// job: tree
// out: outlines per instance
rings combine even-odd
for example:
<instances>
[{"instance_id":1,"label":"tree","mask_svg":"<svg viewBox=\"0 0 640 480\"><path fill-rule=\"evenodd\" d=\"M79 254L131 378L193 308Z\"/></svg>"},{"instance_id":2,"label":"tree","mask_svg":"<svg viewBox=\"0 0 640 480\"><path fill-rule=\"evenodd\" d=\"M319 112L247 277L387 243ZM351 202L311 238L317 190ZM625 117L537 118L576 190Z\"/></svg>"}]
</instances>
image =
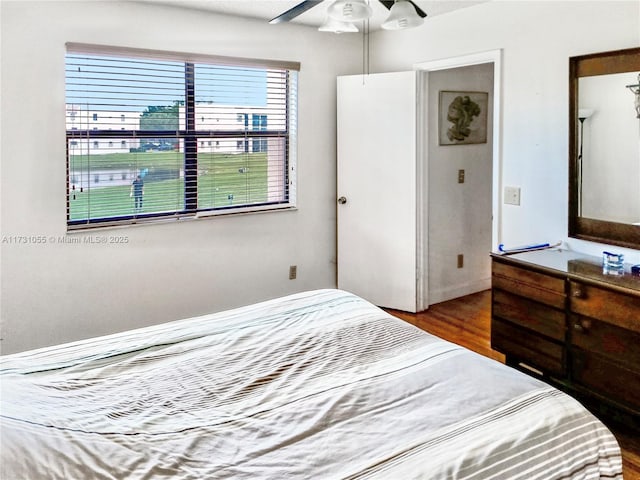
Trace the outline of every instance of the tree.
<instances>
[{"instance_id":1,"label":"tree","mask_svg":"<svg viewBox=\"0 0 640 480\"><path fill-rule=\"evenodd\" d=\"M175 101L173 105L169 106L148 106L144 112L140 115L140 130L169 130L175 131L179 129L179 102Z\"/></svg>"}]
</instances>

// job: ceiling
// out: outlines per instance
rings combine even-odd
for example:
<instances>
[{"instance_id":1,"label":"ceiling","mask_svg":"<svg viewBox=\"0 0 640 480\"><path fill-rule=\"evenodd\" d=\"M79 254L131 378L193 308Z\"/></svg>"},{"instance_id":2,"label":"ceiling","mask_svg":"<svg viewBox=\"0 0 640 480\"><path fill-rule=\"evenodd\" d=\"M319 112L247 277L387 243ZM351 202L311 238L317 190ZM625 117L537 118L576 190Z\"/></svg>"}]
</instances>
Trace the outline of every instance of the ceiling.
<instances>
[{"instance_id":1,"label":"ceiling","mask_svg":"<svg viewBox=\"0 0 640 480\"><path fill-rule=\"evenodd\" d=\"M302 0L168 0L133 0L139 2L169 5L182 8L213 12L230 15L260 19L266 22L298 4ZM490 0L413 0L429 17L445 14L452 11L485 2ZM291 23L319 27L325 21L325 13L332 0L324 0L322 4L317 5L294 19ZM376 30L388 15L388 10L379 2L375 0L369 0L373 10L373 16L370 22L370 30Z\"/></svg>"}]
</instances>

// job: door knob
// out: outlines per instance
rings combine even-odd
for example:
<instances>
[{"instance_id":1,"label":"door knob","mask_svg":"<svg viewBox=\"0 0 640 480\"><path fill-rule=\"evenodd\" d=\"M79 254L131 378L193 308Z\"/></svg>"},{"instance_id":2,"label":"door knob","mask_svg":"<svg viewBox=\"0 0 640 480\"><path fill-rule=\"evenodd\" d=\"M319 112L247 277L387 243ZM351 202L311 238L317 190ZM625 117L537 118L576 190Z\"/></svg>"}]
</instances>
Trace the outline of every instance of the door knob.
<instances>
[{"instance_id":1,"label":"door knob","mask_svg":"<svg viewBox=\"0 0 640 480\"><path fill-rule=\"evenodd\" d=\"M346 197L342 196L337 200L339 204L343 205L343 204L347 203L347 201Z\"/></svg>"}]
</instances>

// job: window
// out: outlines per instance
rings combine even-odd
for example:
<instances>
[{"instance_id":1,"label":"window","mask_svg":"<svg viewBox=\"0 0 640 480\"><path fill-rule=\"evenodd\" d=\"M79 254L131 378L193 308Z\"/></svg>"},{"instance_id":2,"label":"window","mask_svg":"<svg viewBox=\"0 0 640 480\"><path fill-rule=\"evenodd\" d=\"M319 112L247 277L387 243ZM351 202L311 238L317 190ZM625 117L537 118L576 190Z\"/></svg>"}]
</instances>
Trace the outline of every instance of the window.
<instances>
[{"instance_id":1,"label":"window","mask_svg":"<svg viewBox=\"0 0 640 480\"><path fill-rule=\"evenodd\" d=\"M79 130L73 130L71 114L67 113L68 175L67 222L70 229L116 223L131 223L144 219L190 216L291 207L295 205L294 179L298 64L140 50L68 44L66 61L66 94L67 112L73 112ZM144 185L144 189L136 187L135 180Z\"/></svg>"}]
</instances>

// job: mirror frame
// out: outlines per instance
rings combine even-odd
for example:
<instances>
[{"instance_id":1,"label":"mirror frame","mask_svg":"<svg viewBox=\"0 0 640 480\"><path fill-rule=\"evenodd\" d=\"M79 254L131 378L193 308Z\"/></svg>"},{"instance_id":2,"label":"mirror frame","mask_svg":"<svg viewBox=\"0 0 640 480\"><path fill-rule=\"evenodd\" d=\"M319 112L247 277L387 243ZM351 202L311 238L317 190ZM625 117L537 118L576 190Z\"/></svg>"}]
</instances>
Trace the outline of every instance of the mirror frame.
<instances>
[{"instance_id":1,"label":"mirror frame","mask_svg":"<svg viewBox=\"0 0 640 480\"><path fill-rule=\"evenodd\" d=\"M640 71L640 47L571 57L569 61L569 229L569 237L590 241L626 247L640 250L640 226L636 225L593 219L578 216L579 206L578 147L579 138L578 103L578 80L582 77ZM628 102L633 103L634 98L631 94ZM632 117L633 121L640 121Z\"/></svg>"}]
</instances>

